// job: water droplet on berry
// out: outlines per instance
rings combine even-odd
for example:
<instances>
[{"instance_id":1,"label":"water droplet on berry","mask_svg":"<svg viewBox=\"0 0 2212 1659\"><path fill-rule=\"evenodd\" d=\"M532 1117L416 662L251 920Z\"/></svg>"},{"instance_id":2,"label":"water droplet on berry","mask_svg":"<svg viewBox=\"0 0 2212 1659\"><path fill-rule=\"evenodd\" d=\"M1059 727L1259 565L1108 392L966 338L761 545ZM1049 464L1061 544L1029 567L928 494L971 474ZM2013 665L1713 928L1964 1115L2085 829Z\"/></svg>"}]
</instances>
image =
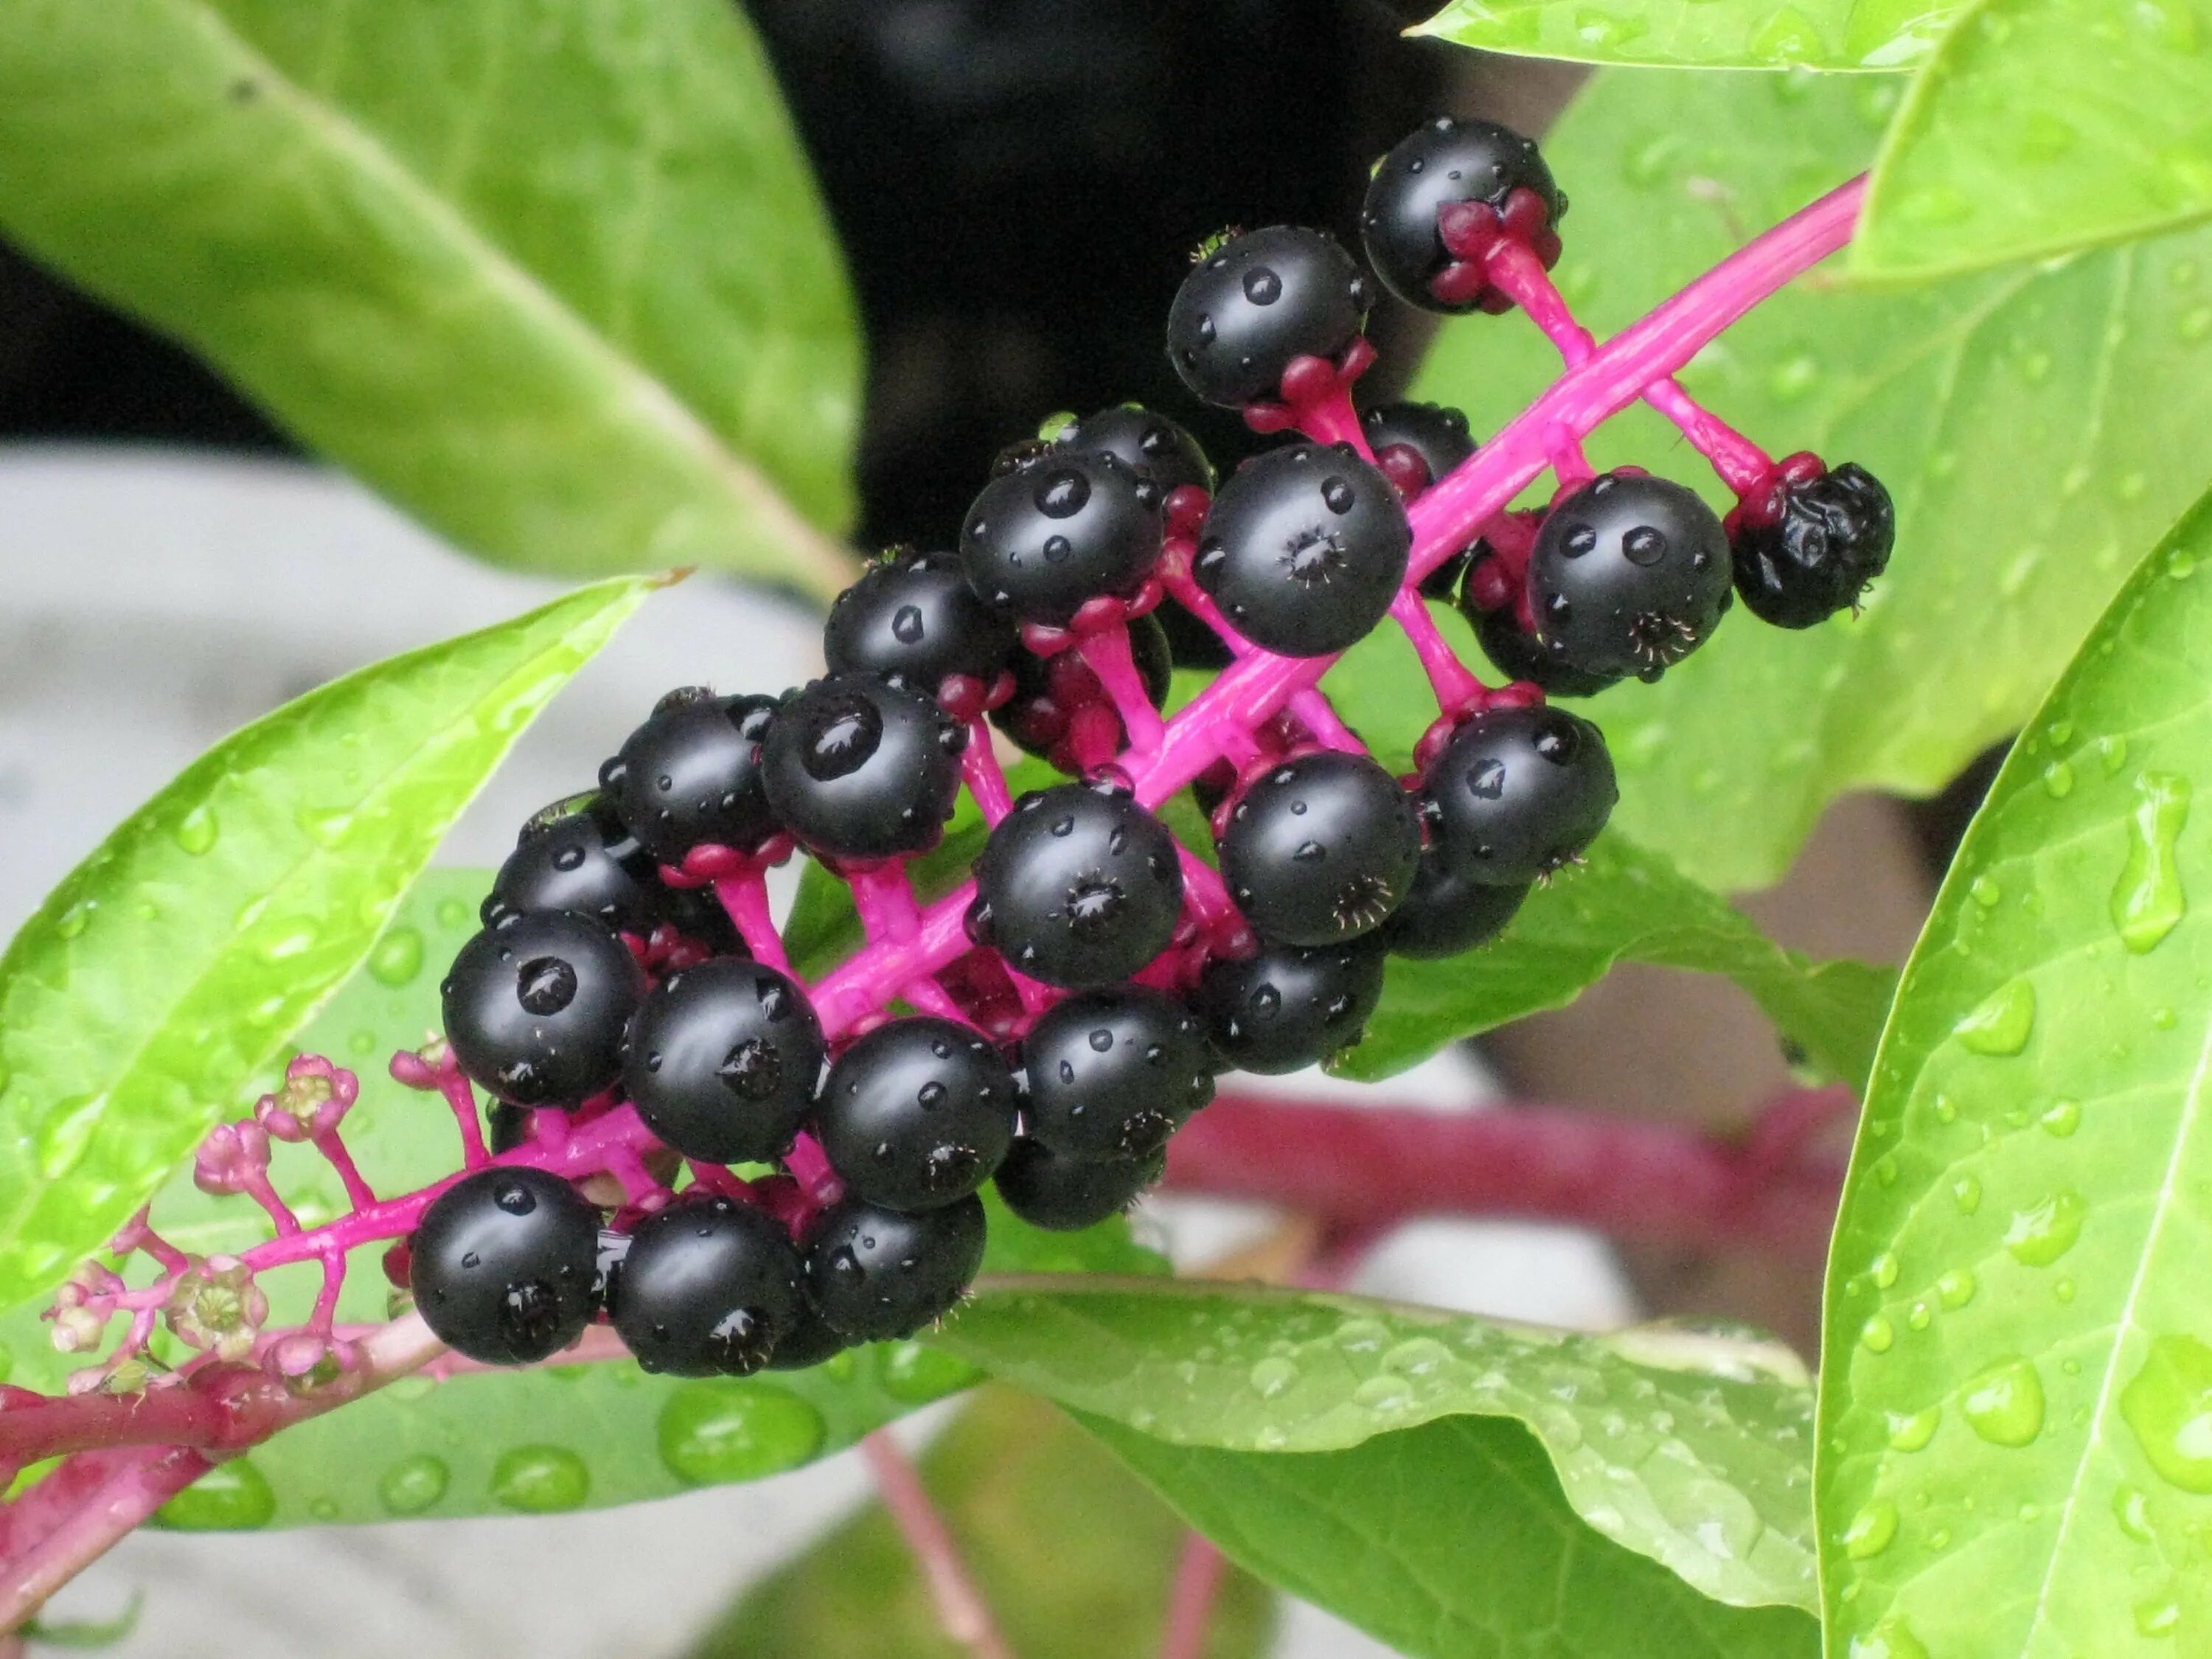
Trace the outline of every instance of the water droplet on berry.
<instances>
[{"instance_id":1,"label":"water droplet on berry","mask_svg":"<svg viewBox=\"0 0 2212 1659\"><path fill-rule=\"evenodd\" d=\"M2036 1011L2036 998L2033 985L2023 977L2008 981L1954 1025L1954 1033L1962 1046L1972 1053L1996 1058L2018 1055L2025 1048L2033 1031Z\"/></svg>"},{"instance_id":2,"label":"water droplet on berry","mask_svg":"<svg viewBox=\"0 0 2212 1659\"><path fill-rule=\"evenodd\" d=\"M1333 476L1324 480L1321 489L1322 499L1329 511L1340 515L1351 513L1357 504L1357 495L1352 485L1345 478Z\"/></svg>"},{"instance_id":3,"label":"water droplet on berry","mask_svg":"<svg viewBox=\"0 0 2212 1659\"><path fill-rule=\"evenodd\" d=\"M2111 896L2110 913L2124 945L2131 953L2144 954L2156 947L2181 920L2187 908L2175 849L2191 805L2191 787L2189 779L2172 773L2145 772L2136 779L2136 805L2130 819L2127 857Z\"/></svg>"},{"instance_id":4,"label":"water droplet on berry","mask_svg":"<svg viewBox=\"0 0 2212 1659\"><path fill-rule=\"evenodd\" d=\"M1283 284L1278 274L1269 267L1256 264L1244 273L1242 283L1243 291L1248 300L1255 305L1266 306L1273 304L1282 296Z\"/></svg>"},{"instance_id":5,"label":"water droplet on berry","mask_svg":"<svg viewBox=\"0 0 2212 1659\"><path fill-rule=\"evenodd\" d=\"M173 836L179 848L188 854L195 857L204 855L212 849L219 838L219 824L212 810L204 802L195 806L178 821L173 830Z\"/></svg>"},{"instance_id":6,"label":"water droplet on berry","mask_svg":"<svg viewBox=\"0 0 2212 1659\"><path fill-rule=\"evenodd\" d=\"M541 1445L514 1448L499 1456L491 1478L491 1494L501 1505L524 1514L556 1513L580 1507L587 1498L590 1487L590 1474L581 1457L566 1449Z\"/></svg>"},{"instance_id":7,"label":"water droplet on berry","mask_svg":"<svg viewBox=\"0 0 2212 1659\"><path fill-rule=\"evenodd\" d=\"M379 1499L386 1511L398 1517L418 1515L432 1507L443 1497L451 1479L448 1467L436 1456L425 1453L407 1457L387 1469L378 1483Z\"/></svg>"},{"instance_id":8,"label":"water droplet on berry","mask_svg":"<svg viewBox=\"0 0 2212 1659\"><path fill-rule=\"evenodd\" d=\"M276 1498L264 1474L247 1458L240 1456L216 1465L156 1511L156 1524L177 1530L245 1530L265 1527L276 1516Z\"/></svg>"},{"instance_id":9,"label":"water droplet on berry","mask_svg":"<svg viewBox=\"0 0 2212 1659\"><path fill-rule=\"evenodd\" d=\"M2045 1421L2045 1401L2040 1378L2032 1361L2016 1355L1991 1365L1962 1385L1960 1404L1961 1414L1976 1434L1989 1443L2009 1449L2025 1448L2037 1437Z\"/></svg>"},{"instance_id":10,"label":"water droplet on berry","mask_svg":"<svg viewBox=\"0 0 2212 1659\"><path fill-rule=\"evenodd\" d=\"M1046 517L1060 520L1075 515L1087 504L1091 492L1091 482L1083 471L1073 468L1058 468L1047 474L1038 483L1033 495L1036 509Z\"/></svg>"}]
</instances>

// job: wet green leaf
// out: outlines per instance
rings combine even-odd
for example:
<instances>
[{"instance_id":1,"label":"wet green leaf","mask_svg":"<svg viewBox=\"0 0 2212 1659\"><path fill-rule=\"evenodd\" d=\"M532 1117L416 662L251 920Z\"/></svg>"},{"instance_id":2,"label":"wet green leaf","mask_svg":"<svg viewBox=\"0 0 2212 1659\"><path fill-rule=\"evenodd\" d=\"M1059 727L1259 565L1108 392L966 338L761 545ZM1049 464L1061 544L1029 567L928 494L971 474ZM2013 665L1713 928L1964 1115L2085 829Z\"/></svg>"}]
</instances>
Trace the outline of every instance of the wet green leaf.
<instances>
[{"instance_id":1,"label":"wet green leaf","mask_svg":"<svg viewBox=\"0 0 2212 1659\"><path fill-rule=\"evenodd\" d=\"M1900 514L1897 553L1861 615L1800 634L1771 629L1738 607L1710 644L1653 687L1629 683L1586 706L1605 731L1622 776L1617 827L1710 886L1731 890L1777 879L1827 803L1855 787L1929 793L2026 719L2133 563L2212 477L2212 232L2199 232L1909 291L1853 291L1826 270L1769 302L1698 357L1683 378L1692 392L1776 453L1804 447L1872 468L1895 495ZM1559 273L1565 292L1594 328L1617 329L1765 227L1866 165L1901 88L1887 77L1719 76L1656 72L1602 78L1572 106L1547 147L1562 185L1576 198ZM1493 430L1556 374L1557 361L1522 317L1449 322L1415 390L1468 408L1478 433ZM1634 415L1607 425L1590 447L1601 465L1632 460L1705 489L1710 471L1657 416Z\"/></svg>"},{"instance_id":2,"label":"wet green leaf","mask_svg":"<svg viewBox=\"0 0 2212 1659\"><path fill-rule=\"evenodd\" d=\"M363 960L447 829L534 715L657 583L627 578L581 590L512 622L380 662L309 693L223 740L138 810L55 890L0 957L0 1306L10 1306L54 1284L111 1233L178 1164L240 1086Z\"/></svg>"},{"instance_id":3,"label":"wet green leaf","mask_svg":"<svg viewBox=\"0 0 2212 1659\"><path fill-rule=\"evenodd\" d=\"M1413 31L1489 52L1605 64L1765 70L1893 70L1915 68L1928 56L1960 8L1962 0L1602 0L1570 5L1557 0L1453 0Z\"/></svg>"},{"instance_id":4,"label":"wet green leaf","mask_svg":"<svg viewBox=\"0 0 2212 1659\"><path fill-rule=\"evenodd\" d=\"M2212 216L2212 87L2206 54L2212 7L2190 0L1975 0L1919 77L1885 143L1851 263L1868 276L1920 277L2153 235Z\"/></svg>"},{"instance_id":5,"label":"wet green leaf","mask_svg":"<svg viewBox=\"0 0 2212 1659\"><path fill-rule=\"evenodd\" d=\"M1819 1505L1830 1618L1838 1639L1949 1656L2192 1653L2212 1643L2212 1568L2202 1545L2212 1513L2212 1316L2202 1280L2212 1207L2212 823L2202 787L2212 773L2212 501L2142 563L2027 729L1971 827L1906 972L1855 1152L1829 1275Z\"/></svg>"},{"instance_id":6,"label":"wet green leaf","mask_svg":"<svg viewBox=\"0 0 2212 1659\"><path fill-rule=\"evenodd\" d=\"M297 434L465 547L494 561L576 574L699 563L830 592L850 574L826 531L848 521L860 350L854 309L834 243L768 64L739 9L718 0L383 0L374 9L276 0L5 0L0 6L0 227L26 251L194 349Z\"/></svg>"}]
</instances>

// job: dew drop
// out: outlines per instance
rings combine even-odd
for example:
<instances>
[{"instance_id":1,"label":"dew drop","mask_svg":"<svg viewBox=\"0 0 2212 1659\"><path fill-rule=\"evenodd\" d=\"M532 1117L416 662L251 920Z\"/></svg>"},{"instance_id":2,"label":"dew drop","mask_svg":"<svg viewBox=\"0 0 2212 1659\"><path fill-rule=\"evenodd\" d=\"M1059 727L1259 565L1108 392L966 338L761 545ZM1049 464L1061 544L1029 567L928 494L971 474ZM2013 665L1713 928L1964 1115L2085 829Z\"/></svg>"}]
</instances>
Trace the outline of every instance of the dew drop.
<instances>
[{"instance_id":1,"label":"dew drop","mask_svg":"<svg viewBox=\"0 0 2212 1659\"><path fill-rule=\"evenodd\" d=\"M2063 799L2070 793L2075 783L2075 775L2070 763L2063 760L2055 760L2047 764L2041 776L2045 792L2054 799Z\"/></svg>"},{"instance_id":2,"label":"dew drop","mask_svg":"<svg viewBox=\"0 0 2212 1659\"><path fill-rule=\"evenodd\" d=\"M2143 1364L2120 1393L2120 1411L2144 1455L2161 1480L2183 1492L2212 1495L2212 1348L2191 1335L2169 1335L2154 1339Z\"/></svg>"},{"instance_id":3,"label":"dew drop","mask_svg":"<svg viewBox=\"0 0 2212 1659\"><path fill-rule=\"evenodd\" d=\"M491 1480L491 1494L502 1506L523 1513L556 1513L580 1507L587 1498L590 1487L589 1472L582 1459L566 1449L540 1445L517 1447L502 1454L495 1463Z\"/></svg>"},{"instance_id":4,"label":"dew drop","mask_svg":"<svg viewBox=\"0 0 2212 1659\"><path fill-rule=\"evenodd\" d=\"M1844 1531L1840 1540L1848 1557L1854 1560L1863 1560L1882 1553L1893 1540L1899 1527L1899 1514L1893 1503L1887 1499L1875 1499L1859 1510Z\"/></svg>"},{"instance_id":5,"label":"dew drop","mask_svg":"<svg viewBox=\"0 0 2212 1659\"><path fill-rule=\"evenodd\" d=\"M1994 1057L2017 1056L2025 1048L2034 1026L2036 996L2033 983L2021 977L2008 982L1955 1024L1953 1030L1962 1046L1972 1053Z\"/></svg>"},{"instance_id":6,"label":"dew drop","mask_svg":"<svg viewBox=\"0 0 2212 1659\"><path fill-rule=\"evenodd\" d=\"M106 1106L107 1096L104 1094L70 1097L54 1105L43 1117L35 1135L34 1148L40 1176L49 1181L59 1180L75 1170L82 1160Z\"/></svg>"},{"instance_id":7,"label":"dew drop","mask_svg":"<svg viewBox=\"0 0 2212 1659\"><path fill-rule=\"evenodd\" d=\"M246 1530L264 1527L274 1518L277 1501L264 1474L246 1457L235 1457L213 1467L156 1511L157 1524L177 1530Z\"/></svg>"},{"instance_id":8,"label":"dew drop","mask_svg":"<svg viewBox=\"0 0 2212 1659\"><path fill-rule=\"evenodd\" d=\"M1868 1271L1877 1288L1887 1290L1894 1285L1899 1276L1899 1264L1893 1253L1885 1251L1875 1257L1870 1263Z\"/></svg>"},{"instance_id":9,"label":"dew drop","mask_svg":"<svg viewBox=\"0 0 2212 1659\"><path fill-rule=\"evenodd\" d=\"M1978 1289L1978 1282L1972 1272L1965 1268L1952 1268L1939 1276L1936 1286L1939 1302L1946 1310L1956 1310L1972 1301Z\"/></svg>"},{"instance_id":10,"label":"dew drop","mask_svg":"<svg viewBox=\"0 0 2212 1659\"><path fill-rule=\"evenodd\" d=\"M2045 1132L2056 1138L2063 1139L2071 1137L2080 1127L2082 1108L2078 1101L2063 1098L2056 1101L2040 1115L2039 1121Z\"/></svg>"},{"instance_id":11,"label":"dew drop","mask_svg":"<svg viewBox=\"0 0 2212 1659\"><path fill-rule=\"evenodd\" d=\"M1994 908L2002 899L2002 890L1998 884L1987 875L1976 876L1969 889L1972 898L1984 908Z\"/></svg>"},{"instance_id":12,"label":"dew drop","mask_svg":"<svg viewBox=\"0 0 2212 1659\"><path fill-rule=\"evenodd\" d=\"M2011 1449L2028 1446L2039 1435L2045 1419L2045 1396L2039 1375L2031 1361L2017 1355L1993 1364L1963 1384L1960 1395L1960 1413L1977 1436L1990 1443Z\"/></svg>"},{"instance_id":13,"label":"dew drop","mask_svg":"<svg viewBox=\"0 0 2212 1659\"><path fill-rule=\"evenodd\" d=\"M818 1453L826 1435L825 1421L811 1404L783 1389L755 1382L708 1382L684 1385L672 1393L659 1415L656 1437L662 1462L680 1480L698 1485L752 1480L802 1465Z\"/></svg>"},{"instance_id":14,"label":"dew drop","mask_svg":"<svg viewBox=\"0 0 2212 1659\"><path fill-rule=\"evenodd\" d=\"M2122 1483L2115 1488L2112 1498L2112 1510L2115 1521L2124 1534L2135 1541L2147 1543L2154 1541L2154 1531L2150 1521L2147 1498L2142 1491L2126 1483Z\"/></svg>"},{"instance_id":15,"label":"dew drop","mask_svg":"<svg viewBox=\"0 0 2212 1659\"><path fill-rule=\"evenodd\" d=\"M2032 1208L2014 1213L2003 1239L2005 1247L2016 1261L2032 1267L2046 1267L2063 1257L2078 1240L2086 1214L2086 1205L2076 1191L2060 1188Z\"/></svg>"},{"instance_id":16,"label":"dew drop","mask_svg":"<svg viewBox=\"0 0 2212 1659\"><path fill-rule=\"evenodd\" d=\"M371 976L386 986L398 988L411 982L421 969L424 957L424 941L418 929L404 925L392 927L378 944L370 956L368 965Z\"/></svg>"},{"instance_id":17,"label":"dew drop","mask_svg":"<svg viewBox=\"0 0 2212 1659\"><path fill-rule=\"evenodd\" d=\"M450 1473L447 1465L439 1458L426 1452L405 1458L388 1468L378 1482L378 1498L387 1512L397 1516L415 1516L429 1509L442 1498L449 1484Z\"/></svg>"},{"instance_id":18,"label":"dew drop","mask_svg":"<svg viewBox=\"0 0 2212 1659\"><path fill-rule=\"evenodd\" d=\"M2178 1602L2171 1594L2164 1594L2150 1597L2136 1604L2133 1610L2134 1624L2139 1634L2145 1638L2155 1639L2172 1636L2179 1626L2181 1613Z\"/></svg>"},{"instance_id":19,"label":"dew drop","mask_svg":"<svg viewBox=\"0 0 2212 1659\"><path fill-rule=\"evenodd\" d=\"M2128 951L2137 955L2155 948L2181 920L2187 906L2176 856L2176 845L2191 800L2190 780L2172 773L2145 772L2136 778L2136 806L2130 819L2128 854L2112 895L2110 910L2113 923Z\"/></svg>"},{"instance_id":20,"label":"dew drop","mask_svg":"<svg viewBox=\"0 0 2212 1659\"><path fill-rule=\"evenodd\" d=\"M1951 1189L1955 1206L1961 1214L1972 1214L1978 1211L1981 1204L1983 1194L1982 1183L1977 1176L1968 1173L1960 1176L1953 1182Z\"/></svg>"},{"instance_id":21,"label":"dew drop","mask_svg":"<svg viewBox=\"0 0 2212 1659\"><path fill-rule=\"evenodd\" d=\"M1254 1390L1263 1399L1271 1399L1296 1385L1301 1376L1298 1366L1288 1358L1272 1356L1260 1360L1252 1366L1249 1374L1249 1382Z\"/></svg>"},{"instance_id":22,"label":"dew drop","mask_svg":"<svg viewBox=\"0 0 2212 1659\"><path fill-rule=\"evenodd\" d=\"M350 808L302 808L295 817L299 827L320 847L332 848L343 842L354 820L354 810Z\"/></svg>"},{"instance_id":23,"label":"dew drop","mask_svg":"<svg viewBox=\"0 0 2212 1659\"><path fill-rule=\"evenodd\" d=\"M948 1353L911 1341L900 1341L882 1349L878 1367L878 1382L884 1393L903 1402L918 1405L939 1399L978 1382L983 1374L971 1364Z\"/></svg>"},{"instance_id":24,"label":"dew drop","mask_svg":"<svg viewBox=\"0 0 2212 1659\"><path fill-rule=\"evenodd\" d=\"M219 837L219 824L212 809L204 802L194 807L178 820L172 831L173 836L179 848L191 857L202 856L212 850Z\"/></svg>"},{"instance_id":25,"label":"dew drop","mask_svg":"<svg viewBox=\"0 0 2212 1659\"><path fill-rule=\"evenodd\" d=\"M1909 1413L1887 1413L1886 1417L1887 1445L1894 1450L1909 1453L1923 1449L1932 1440L1941 1419L1941 1406L1930 1406L1918 1412Z\"/></svg>"},{"instance_id":26,"label":"dew drop","mask_svg":"<svg viewBox=\"0 0 2212 1659\"><path fill-rule=\"evenodd\" d=\"M1875 1354L1887 1353L1894 1344L1894 1330L1890 1322L1885 1316L1876 1315L1869 1318L1861 1328L1860 1339L1862 1345Z\"/></svg>"}]
</instances>

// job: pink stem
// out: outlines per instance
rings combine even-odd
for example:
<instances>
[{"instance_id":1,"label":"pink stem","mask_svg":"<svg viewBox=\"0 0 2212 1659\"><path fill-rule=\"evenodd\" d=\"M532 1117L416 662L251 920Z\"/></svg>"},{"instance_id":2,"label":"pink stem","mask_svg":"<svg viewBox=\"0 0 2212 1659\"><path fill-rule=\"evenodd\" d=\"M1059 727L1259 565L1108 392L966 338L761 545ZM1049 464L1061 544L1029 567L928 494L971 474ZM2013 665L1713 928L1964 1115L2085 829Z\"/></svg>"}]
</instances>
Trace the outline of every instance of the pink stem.
<instances>
[{"instance_id":1,"label":"pink stem","mask_svg":"<svg viewBox=\"0 0 2212 1659\"><path fill-rule=\"evenodd\" d=\"M242 1189L259 1205L270 1217L279 1235L297 1234L301 1229L294 1212L275 1190L264 1170L248 1170L240 1177ZM473 1109L471 1106L470 1121L473 1126Z\"/></svg>"},{"instance_id":2,"label":"pink stem","mask_svg":"<svg viewBox=\"0 0 2212 1659\"><path fill-rule=\"evenodd\" d=\"M1443 638L1426 604L1415 587L1401 587L1390 607L1390 614L1405 634L1429 680L1441 713L1454 716L1480 703L1486 688L1460 660Z\"/></svg>"},{"instance_id":3,"label":"pink stem","mask_svg":"<svg viewBox=\"0 0 2212 1659\"><path fill-rule=\"evenodd\" d=\"M118 1540L148 1519L167 1502L213 1466L203 1455L183 1448L164 1447L123 1454L105 1467L105 1479L80 1507L64 1517L24 1553L6 1563L0 1582L0 1630L14 1631L36 1613L48 1598Z\"/></svg>"},{"instance_id":4,"label":"pink stem","mask_svg":"<svg viewBox=\"0 0 2212 1659\"><path fill-rule=\"evenodd\" d=\"M308 1321L308 1328L326 1332L330 1329L347 1274L347 1259L343 1252L334 1249L321 1255L322 1281Z\"/></svg>"},{"instance_id":5,"label":"pink stem","mask_svg":"<svg viewBox=\"0 0 2212 1659\"><path fill-rule=\"evenodd\" d=\"M463 1146L465 1169L474 1170L489 1163L491 1156L483 1139L478 1109L471 1083L456 1064L448 1062L437 1074L437 1085L453 1114Z\"/></svg>"},{"instance_id":6,"label":"pink stem","mask_svg":"<svg viewBox=\"0 0 2212 1659\"><path fill-rule=\"evenodd\" d=\"M1240 658L1252 654L1256 647L1231 624L1213 601L1180 561L1172 558L1164 562L1160 572L1164 586L1170 596L1220 638L1233 657Z\"/></svg>"},{"instance_id":7,"label":"pink stem","mask_svg":"<svg viewBox=\"0 0 2212 1659\"><path fill-rule=\"evenodd\" d=\"M1326 398L1295 407L1296 423L1304 434L1319 444L1346 444L1371 465L1375 459L1357 415L1348 386L1340 384Z\"/></svg>"},{"instance_id":8,"label":"pink stem","mask_svg":"<svg viewBox=\"0 0 2212 1659\"><path fill-rule=\"evenodd\" d=\"M1012 801L1008 783L993 746L991 727L980 717L969 725L969 739L962 756L962 770L964 781L987 825L994 827L1011 811Z\"/></svg>"},{"instance_id":9,"label":"pink stem","mask_svg":"<svg viewBox=\"0 0 2212 1659\"><path fill-rule=\"evenodd\" d=\"M1157 750L1165 725L1152 704L1132 657L1127 626L1116 624L1085 635L1076 648L1105 690L1121 719L1130 750L1138 757Z\"/></svg>"},{"instance_id":10,"label":"pink stem","mask_svg":"<svg viewBox=\"0 0 2212 1659\"><path fill-rule=\"evenodd\" d=\"M1349 754L1365 755L1365 747L1356 735L1342 723L1325 694L1316 687L1295 692L1286 701L1286 706L1319 744L1326 748Z\"/></svg>"},{"instance_id":11,"label":"pink stem","mask_svg":"<svg viewBox=\"0 0 2212 1659\"><path fill-rule=\"evenodd\" d=\"M842 1184L817 1142L811 1135L803 1133L798 1135L784 1160L787 1170L817 1205L825 1206L836 1202L843 1194Z\"/></svg>"},{"instance_id":12,"label":"pink stem","mask_svg":"<svg viewBox=\"0 0 2212 1659\"><path fill-rule=\"evenodd\" d=\"M1173 1581L1165 1627L1158 1652L1159 1659L1204 1659L1214 1605L1225 1575L1225 1560L1218 1550L1200 1533L1188 1534Z\"/></svg>"},{"instance_id":13,"label":"pink stem","mask_svg":"<svg viewBox=\"0 0 2212 1659\"><path fill-rule=\"evenodd\" d=\"M336 1129L314 1139L313 1145L337 1172L346 1192L350 1207L357 1211L374 1206L378 1201L374 1193L363 1177Z\"/></svg>"},{"instance_id":14,"label":"pink stem","mask_svg":"<svg viewBox=\"0 0 2212 1659\"><path fill-rule=\"evenodd\" d=\"M967 1570L957 1545L933 1503L911 1462L888 1432L879 1429L865 1436L860 1443L885 1509L921 1569L945 1634L979 1659L1012 1659L1012 1651L999 1631L988 1606Z\"/></svg>"},{"instance_id":15,"label":"pink stem","mask_svg":"<svg viewBox=\"0 0 2212 1659\"><path fill-rule=\"evenodd\" d=\"M755 959L789 976L792 971L782 939L770 915L764 878L756 871L740 876L719 878L713 884L717 898Z\"/></svg>"}]
</instances>

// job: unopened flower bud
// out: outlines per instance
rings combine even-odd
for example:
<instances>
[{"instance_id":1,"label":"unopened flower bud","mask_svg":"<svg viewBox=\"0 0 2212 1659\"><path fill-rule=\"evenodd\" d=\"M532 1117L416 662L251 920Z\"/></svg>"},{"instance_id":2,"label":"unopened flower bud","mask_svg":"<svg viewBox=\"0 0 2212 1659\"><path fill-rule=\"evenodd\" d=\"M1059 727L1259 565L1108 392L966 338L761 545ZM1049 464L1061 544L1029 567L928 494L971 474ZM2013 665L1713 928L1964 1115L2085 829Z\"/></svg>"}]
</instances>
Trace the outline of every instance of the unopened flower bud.
<instances>
[{"instance_id":1,"label":"unopened flower bud","mask_svg":"<svg viewBox=\"0 0 2212 1659\"><path fill-rule=\"evenodd\" d=\"M214 1195L229 1195L246 1192L257 1178L265 1177L270 1156L267 1132L253 1121L218 1124L205 1134L194 1157L194 1182L200 1190Z\"/></svg>"},{"instance_id":2,"label":"unopened flower bud","mask_svg":"<svg viewBox=\"0 0 2212 1659\"><path fill-rule=\"evenodd\" d=\"M287 1068L285 1082L276 1092L261 1097L255 1108L255 1121L272 1137L292 1143L313 1139L334 1131L358 1096L359 1082L354 1073L334 1066L326 1057L303 1054L295 1057Z\"/></svg>"},{"instance_id":3,"label":"unopened flower bud","mask_svg":"<svg viewBox=\"0 0 2212 1659\"><path fill-rule=\"evenodd\" d=\"M58 1308L53 1317L52 1345L58 1352L68 1353L88 1352L100 1345L109 1317L81 1306Z\"/></svg>"}]
</instances>

